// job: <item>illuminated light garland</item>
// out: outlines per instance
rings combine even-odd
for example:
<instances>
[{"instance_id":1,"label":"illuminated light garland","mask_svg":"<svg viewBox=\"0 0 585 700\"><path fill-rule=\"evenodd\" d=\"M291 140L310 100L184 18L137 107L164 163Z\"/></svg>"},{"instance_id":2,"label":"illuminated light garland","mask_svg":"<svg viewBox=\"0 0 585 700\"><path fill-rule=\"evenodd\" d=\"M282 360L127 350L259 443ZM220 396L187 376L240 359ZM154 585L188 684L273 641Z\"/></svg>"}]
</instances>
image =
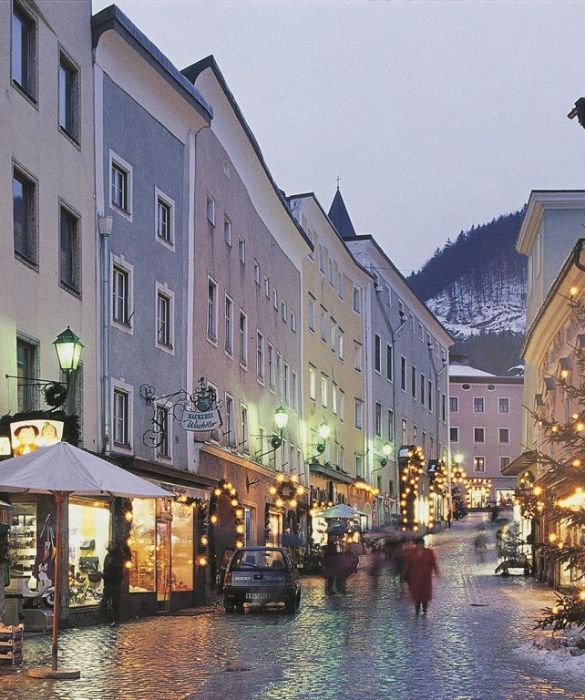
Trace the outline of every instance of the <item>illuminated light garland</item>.
<instances>
[{"instance_id":1,"label":"illuminated light garland","mask_svg":"<svg viewBox=\"0 0 585 700\"><path fill-rule=\"evenodd\" d=\"M298 497L302 496L306 493L306 489L299 481L297 475L288 475L280 472L276 477L276 484L269 486L268 493L274 498L274 505L279 508L289 508L296 511L299 506ZM318 502L317 511L321 508L321 502ZM315 506L310 510L315 510Z\"/></svg>"}]
</instances>

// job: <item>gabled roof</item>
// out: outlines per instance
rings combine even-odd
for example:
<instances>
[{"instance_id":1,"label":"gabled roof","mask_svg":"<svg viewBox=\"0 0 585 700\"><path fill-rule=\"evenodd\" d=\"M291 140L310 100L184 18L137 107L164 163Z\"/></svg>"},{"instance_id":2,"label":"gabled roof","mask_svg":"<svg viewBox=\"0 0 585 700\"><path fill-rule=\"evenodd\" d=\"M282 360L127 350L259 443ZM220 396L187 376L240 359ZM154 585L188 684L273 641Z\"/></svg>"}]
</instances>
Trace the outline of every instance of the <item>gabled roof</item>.
<instances>
[{"instance_id":1,"label":"gabled roof","mask_svg":"<svg viewBox=\"0 0 585 700\"><path fill-rule=\"evenodd\" d=\"M210 55L181 70L181 73L193 86L201 73L207 69L211 70L222 90L252 147L277 197L302 238L312 251L313 245L299 223L295 219L290 210L284 193L277 185L270 171L257 141L223 75L213 55Z\"/></svg>"},{"instance_id":2,"label":"gabled roof","mask_svg":"<svg viewBox=\"0 0 585 700\"><path fill-rule=\"evenodd\" d=\"M341 236L345 238L354 237L356 233L339 188L338 186L328 214L329 218Z\"/></svg>"},{"instance_id":3,"label":"gabled roof","mask_svg":"<svg viewBox=\"0 0 585 700\"><path fill-rule=\"evenodd\" d=\"M133 23L115 4L107 7L92 17L91 23L92 33L92 47L96 47L102 34L110 30L116 31L130 45L173 87L199 111L207 120L211 120L213 113L212 108L195 87L171 62Z\"/></svg>"}]
</instances>

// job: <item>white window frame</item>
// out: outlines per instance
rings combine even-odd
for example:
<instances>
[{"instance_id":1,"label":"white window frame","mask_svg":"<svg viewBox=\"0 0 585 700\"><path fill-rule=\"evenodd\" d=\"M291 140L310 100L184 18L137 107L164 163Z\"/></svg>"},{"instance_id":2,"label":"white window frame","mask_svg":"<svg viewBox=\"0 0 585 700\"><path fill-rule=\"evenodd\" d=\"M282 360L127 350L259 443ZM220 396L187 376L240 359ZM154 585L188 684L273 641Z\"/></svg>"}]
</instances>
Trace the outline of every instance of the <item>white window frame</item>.
<instances>
[{"instance_id":1,"label":"white window frame","mask_svg":"<svg viewBox=\"0 0 585 700\"><path fill-rule=\"evenodd\" d=\"M498 443L501 444L510 444L510 428L508 427L499 427L498 430ZM501 431L506 431L507 435L507 440L502 440L501 437Z\"/></svg>"},{"instance_id":2,"label":"white window frame","mask_svg":"<svg viewBox=\"0 0 585 700\"><path fill-rule=\"evenodd\" d=\"M486 442L486 434L485 427L473 427L473 443L476 444L485 444ZM482 431L482 435L483 439L482 440L478 440L476 431Z\"/></svg>"},{"instance_id":3,"label":"white window frame","mask_svg":"<svg viewBox=\"0 0 585 700\"><path fill-rule=\"evenodd\" d=\"M114 327L130 335L133 335L134 301L134 293L133 289L134 275L134 266L127 262L124 256L117 256L111 253L110 258L110 277L111 283L110 306L110 324ZM113 297L114 287L114 277L115 267L122 270L128 275L128 322L124 323L117 321L114 317L114 301Z\"/></svg>"},{"instance_id":4,"label":"white window frame","mask_svg":"<svg viewBox=\"0 0 585 700\"><path fill-rule=\"evenodd\" d=\"M232 393L225 391L224 394L224 404L225 408L224 413L226 420L226 429L225 433L226 443L229 447L235 447L237 443L237 431L234 412L235 410L235 399ZM232 411L228 413L228 402L231 401Z\"/></svg>"},{"instance_id":5,"label":"white window frame","mask_svg":"<svg viewBox=\"0 0 585 700\"><path fill-rule=\"evenodd\" d=\"M110 385L111 407L110 423L111 437L111 448L113 452L118 452L126 454L131 454L133 450L132 448L133 442L133 403L134 389L132 385L126 383L124 378L112 379ZM115 394L118 392L126 394L128 398L127 403L128 408L127 425L127 433L128 443L122 445L114 442L115 430Z\"/></svg>"},{"instance_id":6,"label":"white window frame","mask_svg":"<svg viewBox=\"0 0 585 700\"><path fill-rule=\"evenodd\" d=\"M344 278L343 271L338 269L337 291L337 295L339 299L343 299L344 293Z\"/></svg>"},{"instance_id":7,"label":"white window frame","mask_svg":"<svg viewBox=\"0 0 585 700\"><path fill-rule=\"evenodd\" d=\"M308 312L307 317L308 315L308 327L310 332L315 333L316 317L316 300L309 292Z\"/></svg>"},{"instance_id":8,"label":"white window frame","mask_svg":"<svg viewBox=\"0 0 585 700\"><path fill-rule=\"evenodd\" d=\"M374 371L381 375L382 359L382 347L381 338L378 334L374 334Z\"/></svg>"},{"instance_id":9,"label":"white window frame","mask_svg":"<svg viewBox=\"0 0 585 700\"><path fill-rule=\"evenodd\" d=\"M61 46L59 49L58 84L58 119L57 121L59 129L63 135L72 140L79 147L80 139L80 70L78 65ZM61 124L61 66L63 66L73 74L72 87L72 99L71 112L72 128L71 133L66 127Z\"/></svg>"},{"instance_id":10,"label":"white window frame","mask_svg":"<svg viewBox=\"0 0 585 700\"><path fill-rule=\"evenodd\" d=\"M206 338L211 344L217 347L218 343L218 308L219 286L216 280L208 274L206 292ZM210 283L214 286L215 290L213 312L214 319L212 319L215 327L215 335L210 334L210 304L209 291Z\"/></svg>"},{"instance_id":11,"label":"white window frame","mask_svg":"<svg viewBox=\"0 0 585 700\"><path fill-rule=\"evenodd\" d=\"M154 457L156 462L170 464L173 460L173 419L171 407L156 401L155 406L156 416L158 420L158 410L164 410L166 413L166 437L168 452L167 456L159 453L160 445L157 445L154 449Z\"/></svg>"},{"instance_id":12,"label":"white window frame","mask_svg":"<svg viewBox=\"0 0 585 700\"><path fill-rule=\"evenodd\" d=\"M294 311L290 311L290 326L292 331L296 333L296 314Z\"/></svg>"},{"instance_id":13,"label":"white window frame","mask_svg":"<svg viewBox=\"0 0 585 700\"><path fill-rule=\"evenodd\" d=\"M320 379L320 395L321 405L324 409L328 407L328 380L327 375L321 374Z\"/></svg>"},{"instance_id":14,"label":"white window frame","mask_svg":"<svg viewBox=\"0 0 585 700\"><path fill-rule=\"evenodd\" d=\"M478 455L473 457L473 473L485 473L486 469L486 460L485 456L480 456ZM476 467L478 460L482 460L483 465L483 469L477 469Z\"/></svg>"},{"instance_id":15,"label":"white window frame","mask_svg":"<svg viewBox=\"0 0 585 700\"><path fill-rule=\"evenodd\" d=\"M359 399L355 399L354 404L354 427L359 430L363 430L363 410L364 406L363 401Z\"/></svg>"},{"instance_id":16,"label":"white window frame","mask_svg":"<svg viewBox=\"0 0 585 700\"><path fill-rule=\"evenodd\" d=\"M458 413L459 411L459 398L455 396L450 396L449 399L449 412L452 413Z\"/></svg>"},{"instance_id":17,"label":"white window frame","mask_svg":"<svg viewBox=\"0 0 585 700\"><path fill-rule=\"evenodd\" d=\"M344 342L345 334L342 328L338 326L338 333L339 349L338 354L339 360L343 362L344 360Z\"/></svg>"},{"instance_id":18,"label":"white window frame","mask_svg":"<svg viewBox=\"0 0 585 700\"><path fill-rule=\"evenodd\" d=\"M165 193L157 187L155 185L154 192L154 201L155 213L154 220L155 224L154 231L155 238L158 242L169 250L175 251L175 201ZM169 240L162 238L159 234L159 202L169 208Z\"/></svg>"},{"instance_id":19,"label":"white window frame","mask_svg":"<svg viewBox=\"0 0 585 700\"><path fill-rule=\"evenodd\" d=\"M288 363L285 360L283 363L283 399L286 403L290 405L290 368Z\"/></svg>"},{"instance_id":20,"label":"white window frame","mask_svg":"<svg viewBox=\"0 0 585 700\"><path fill-rule=\"evenodd\" d=\"M256 341L256 354L257 376L258 383L264 385L265 377L265 339L263 333L257 328Z\"/></svg>"},{"instance_id":21,"label":"white window frame","mask_svg":"<svg viewBox=\"0 0 585 700\"><path fill-rule=\"evenodd\" d=\"M316 377L317 379L317 368L310 364L309 365L308 373L309 377L308 385L309 383L309 399L314 402L316 402L317 396Z\"/></svg>"},{"instance_id":22,"label":"white window frame","mask_svg":"<svg viewBox=\"0 0 585 700\"><path fill-rule=\"evenodd\" d=\"M291 373L291 406L296 413L298 410L298 376L296 371L292 370Z\"/></svg>"},{"instance_id":23,"label":"white window frame","mask_svg":"<svg viewBox=\"0 0 585 700\"><path fill-rule=\"evenodd\" d=\"M216 205L215 200L208 192L206 195L206 216L208 223L215 227L216 221Z\"/></svg>"},{"instance_id":24,"label":"white window frame","mask_svg":"<svg viewBox=\"0 0 585 700\"><path fill-rule=\"evenodd\" d=\"M30 12L29 7L18 1L13 1L10 13L10 82L17 91L36 105L38 100L38 67L39 45L38 18ZM15 10L23 16L30 26L31 36L31 43L29 53L27 59L29 63L28 67L30 73L27 77L27 85L23 85L14 78L14 67L12 63L12 20Z\"/></svg>"},{"instance_id":25,"label":"white window frame","mask_svg":"<svg viewBox=\"0 0 585 700\"><path fill-rule=\"evenodd\" d=\"M510 411L510 406L511 402L509 397L498 397L498 413L502 415L509 415ZM503 411L501 410L501 406L500 402L503 400L507 401L507 405L508 409L507 411Z\"/></svg>"},{"instance_id":26,"label":"white window frame","mask_svg":"<svg viewBox=\"0 0 585 700\"><path fill-rule=\"evenodd\" d=\"M274 310L278 312L278 292L277 290L274 286L272 289L272 303Z\"/></svg>"},{"instance_id":27,"label":"white window frame","mask_svg":"<svg viewBox=\"0 0 585 700\"><path fill-rule=\"evenodd\" d=\"M352 308L355 313L361 314L362 303L361 302L361 289L354 285L352 295Z\"/></svg>"},{"instance_id":28,"label":"white window frame","mask_svg":"<svg viewBox=\"0 0 585 700\"><path fill-rule=\"evenodd\" d=\"M339 400L338 413L339 419L343 422L345 418L345 393L343 389L339 388Z\"/></svg>"},{"instance_id":29,"label":"white window frame","mask_svg":"<svg viewBox=\"0 0 585 700\"><path fill-rule=\"evenodd\" d=\"M240 308L238 318L238 338L239 342L238 353L240 364L242 368L247 370L248 366L248 318L246 313ZM244 319L244 330L241 329L241 320Z\"/></svg>"},{"instance_id":30,"label":"white window frame","mask_svg":"<svg viewBox=\"0 0 585 700\"><path fill-rule=\"evenodd\" d=\"M248 407L245 402L240 401L239 406L239 421L241 436L240 446L241 446L243 452L248 453L249 451L249 416Z\"/></svg>"},{"instance_id":31,"label":"white window frame","mask_svg":"<svg viewBox=\"0 0 585 700\"><path fill-rule=\"evenodd\" d=\"M175 295L173 291L169 289L166 283L161 283L157 281L155 285L155 347L169 354L174 356L175 352ZM169 302L169 337L170 345L163 344L159 341L158 324L158 304L159 296L163 296L167 298Z\"/></svg>"},{"instance_id":32,"label":"white window frame","mask_svg":"<svg viewBox=\"0 0 585 700\"><path fill-rule=\"evenodd\" d=\"M361 373L363 369L363 345L358 341L354 340L354 371Z\"/></svg>"},{"instance_id":33,"label":"white window frame","mask_svg":"<svg viewBox=\"0 0 585 700\"><path fill-rule=\"evenodd\" d=\"M320 309L320 338L323 343L327 343L329 340L329 318L327 310L321 304Z\"/></svg>"},{"instance_id":34,"label":"white window frame","mask_svg":"<svg viewBox=\"0 0 585 700\"><path fill-rule=\"evenodd\" d=\"M253 262L254 272L254 280L257 287L261 286L260 285L260 267L259 263L255 258Z\"/></svg>"},{"instance_id":35,"label":"white window frame","mask_svg":"<svg viewBox=\"0 0 585 700\"><path fill-rule=\"evenodd\" d=\"M405 356L401 355L400 376L400 387L402 392L407 392L407 360ZM424 404L424 399L422 403Z\"/></svg>"},{"instance_id":36,"label":"white window frame","mask_svg":"<svg viewBox=\"0 0 585 700\"><path fill-rule=\"evenodd\" d=\"M110 208L118 214L130 222L133 222L133 166L111 149L109 151L109 200ZM118 170L126 172L126 207L123 208L113 202L112 195L112 187L113 183L112 172L114 165Z\"/></svg>"},{"instance_id":37,"label":"white window frame","mask_svg":"<svg viewBox=\"0 0 585 700\"><path fill-rule=\"evenodd\" d=\"M270 297L270 281L268 275L264 274L264 293L266 298L269 299Z\"/></svg>"},{"instance_id":38,"label":"white window frame","mask_svg":"<svg viewBox=\"0 0 585 700\"><path fill-rule=\"evenodd\" d=\"M234 343L234 310L235 306L233 300L227 292L224 295L224 352L229 358L233 357ZM228 301L231 312L231 317L228 319Z\"/></svg>"},{"instance_id":39,"label":"white window frame","mask_svg":"<svg viewBox=\"0 0 585 700\"><path fill-rule=\"evenodd\" d=\"M287 303L285 300L281 300L281 316L282 320L284 323L288 323L288 310Z\"/></svg>"},{"instance_id":40,"label":"white window frame","mask_svg":"<svg viewBox=\"0 0 585 700\"><path fill-rule=\"evenodd\" d=\"M485 413L485 398L483 397L473 397L473 412L476 413ZM481 405L481 409L476 408L476 401L481 403L478 403L478 406Z\"/></svg>"},{"instance_id":41,"label":"white window frame","mask_svg":"<svg viewBox=\"0 0 585 700\"><path fill-rule=\"evenodd\" d=\"M449 435L451 444L452 443L459 443L459 427L457 426L450 426L450 435ZM453 438L453 433L455 436L455 438ZM455 430L455 433L451 432Z\"/></svg>"},{"instance_id":42,"label":"white window frame","mask_svg":"<svg viewBox=\"0 0 585 700\"><path fill-rule=\"evenodd\" d=\"M239 236L238 243L238 252L239 260L242 265L245 265L246 257L245 246L245 242L244 238L240 237Z\"/></svg>"},{"instance_id":43,"label":"white window frame","mask_svg":"<svg viewBox=\"0 0 585 700\"><path fill-rule=\"evenodd\" d=\"M393 367L394 359L394 349L392 344L386 343L386 378L388 382L393 382L394 374L394 365Z\"/></svg>"},{"instance_id":44,"label":"white window frame","mask_svg":"<svg viewBox=\"0 0 585 700\"><path fill-rule=\"evenodd\" d=\"M231 221L228 216L224 214L224 241L227 246L230 247L232 246L232 226Z\"/></svg>"},{"instance_id":45,"label":"white window frame","mask_svg":"<svg viewBox=\"0 0 585 700\"><path fill-rule=\"evenodd\" d=\"M382 404L378 402L375 402L375 434L377 438L382 438Z\"/></svg>"},{"instance_id":46,"label":"white window frame","mask_svg":"<svg viewBox=\"0 0 585 700\"><path fill-rule=\"evenodd\" d=\"M270 390L274 392L276 389L276 360L275 349L272 343L268 341L267 344L267 352L268 374L268 385Z\"/></svg>"}]
</instances>

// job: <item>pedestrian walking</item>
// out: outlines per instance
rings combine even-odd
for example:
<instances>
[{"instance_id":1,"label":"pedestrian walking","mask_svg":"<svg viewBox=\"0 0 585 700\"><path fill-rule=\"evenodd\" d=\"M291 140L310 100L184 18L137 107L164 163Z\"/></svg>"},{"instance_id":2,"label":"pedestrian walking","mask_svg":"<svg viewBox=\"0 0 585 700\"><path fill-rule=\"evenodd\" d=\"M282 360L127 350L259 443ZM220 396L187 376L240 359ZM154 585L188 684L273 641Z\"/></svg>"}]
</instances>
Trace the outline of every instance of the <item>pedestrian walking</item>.
<instances>
[{"instance_id":1,"label":"pedestrian walking","mask_svg":"<svg viewBox=\"0 0 585 700\"><path fill-rule=\"evenodd\" d=\"M383 567L384 559L380 547L374 546L372 549L372 559L367 571L370 577L371 587L374 590L378 588L379 578Z\"/></svg>"},{"instance_id":2,"label":"pedestrian walking","mask_svg":"<svg viewBox=\"0 0 585 700\"><path fill-rule=\"evenodd\" d=\"M108 620L108 607L111 606L112 618L112 624L118 624L120 620L120 610L121 588L124 575L125 562L123 553L119 545L110 544L107 549L107 553L104 560L103 571L103 580L104 584L101 605L104 620Z\"/></svg>"},{"instance_id":3,"label":"pedestrian walking","mask_svg":"<svg viewBox=\"0 0 585 700\"><path fill-rule=\"evenodd\" d=\"M488 539L483 526L481 526L480 531L474 541L474 545L476 556L479 562L482 563L485 561L485 558L488 547Z\"/></svg>"},{"instance_id":4,"label":"pedestrian walking","mask_svg":"<svg viewBox=\"0 0 585 700\"><path fill-rule=\"evenodd\" d=\"M419 537L415 539L414 546L406 555L403 572L403 579L406 580L411 598L415 605L415 609L417 617L421 613L426 616L428 605L432 598L432 579L433 573L439 577L439 571L434 552L430 549L425 547L424 537Z\"/></svg>"}]
</instances>

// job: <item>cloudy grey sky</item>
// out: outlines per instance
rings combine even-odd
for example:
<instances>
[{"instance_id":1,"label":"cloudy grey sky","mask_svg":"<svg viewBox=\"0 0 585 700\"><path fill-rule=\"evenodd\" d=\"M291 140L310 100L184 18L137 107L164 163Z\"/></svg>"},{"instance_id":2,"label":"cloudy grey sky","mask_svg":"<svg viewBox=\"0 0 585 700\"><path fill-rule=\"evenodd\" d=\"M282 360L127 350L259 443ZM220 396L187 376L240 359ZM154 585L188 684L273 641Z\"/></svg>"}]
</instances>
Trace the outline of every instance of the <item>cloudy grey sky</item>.
<instances>
[{"instance_id":1,"label":"cloudy grey sky","mask_svg":"<svg viewBox=\"0 0 585 700\"><path fill-rule=\"evenodd\" d=\"M465 229L521 207L532 189L585 188L585 130L565 117L577 98L585 94L585 2L488 2L280 1L116 0L121 9L180 69L209 54L214 54L261 147L278 185L289 193L313 190L327 210L334 195L337 175L354 225L360 233L373 233L405 275L422 265L436 248ZM106 0L93 0L94 13L112 3Z\"/></svg>"}]
</instances>

